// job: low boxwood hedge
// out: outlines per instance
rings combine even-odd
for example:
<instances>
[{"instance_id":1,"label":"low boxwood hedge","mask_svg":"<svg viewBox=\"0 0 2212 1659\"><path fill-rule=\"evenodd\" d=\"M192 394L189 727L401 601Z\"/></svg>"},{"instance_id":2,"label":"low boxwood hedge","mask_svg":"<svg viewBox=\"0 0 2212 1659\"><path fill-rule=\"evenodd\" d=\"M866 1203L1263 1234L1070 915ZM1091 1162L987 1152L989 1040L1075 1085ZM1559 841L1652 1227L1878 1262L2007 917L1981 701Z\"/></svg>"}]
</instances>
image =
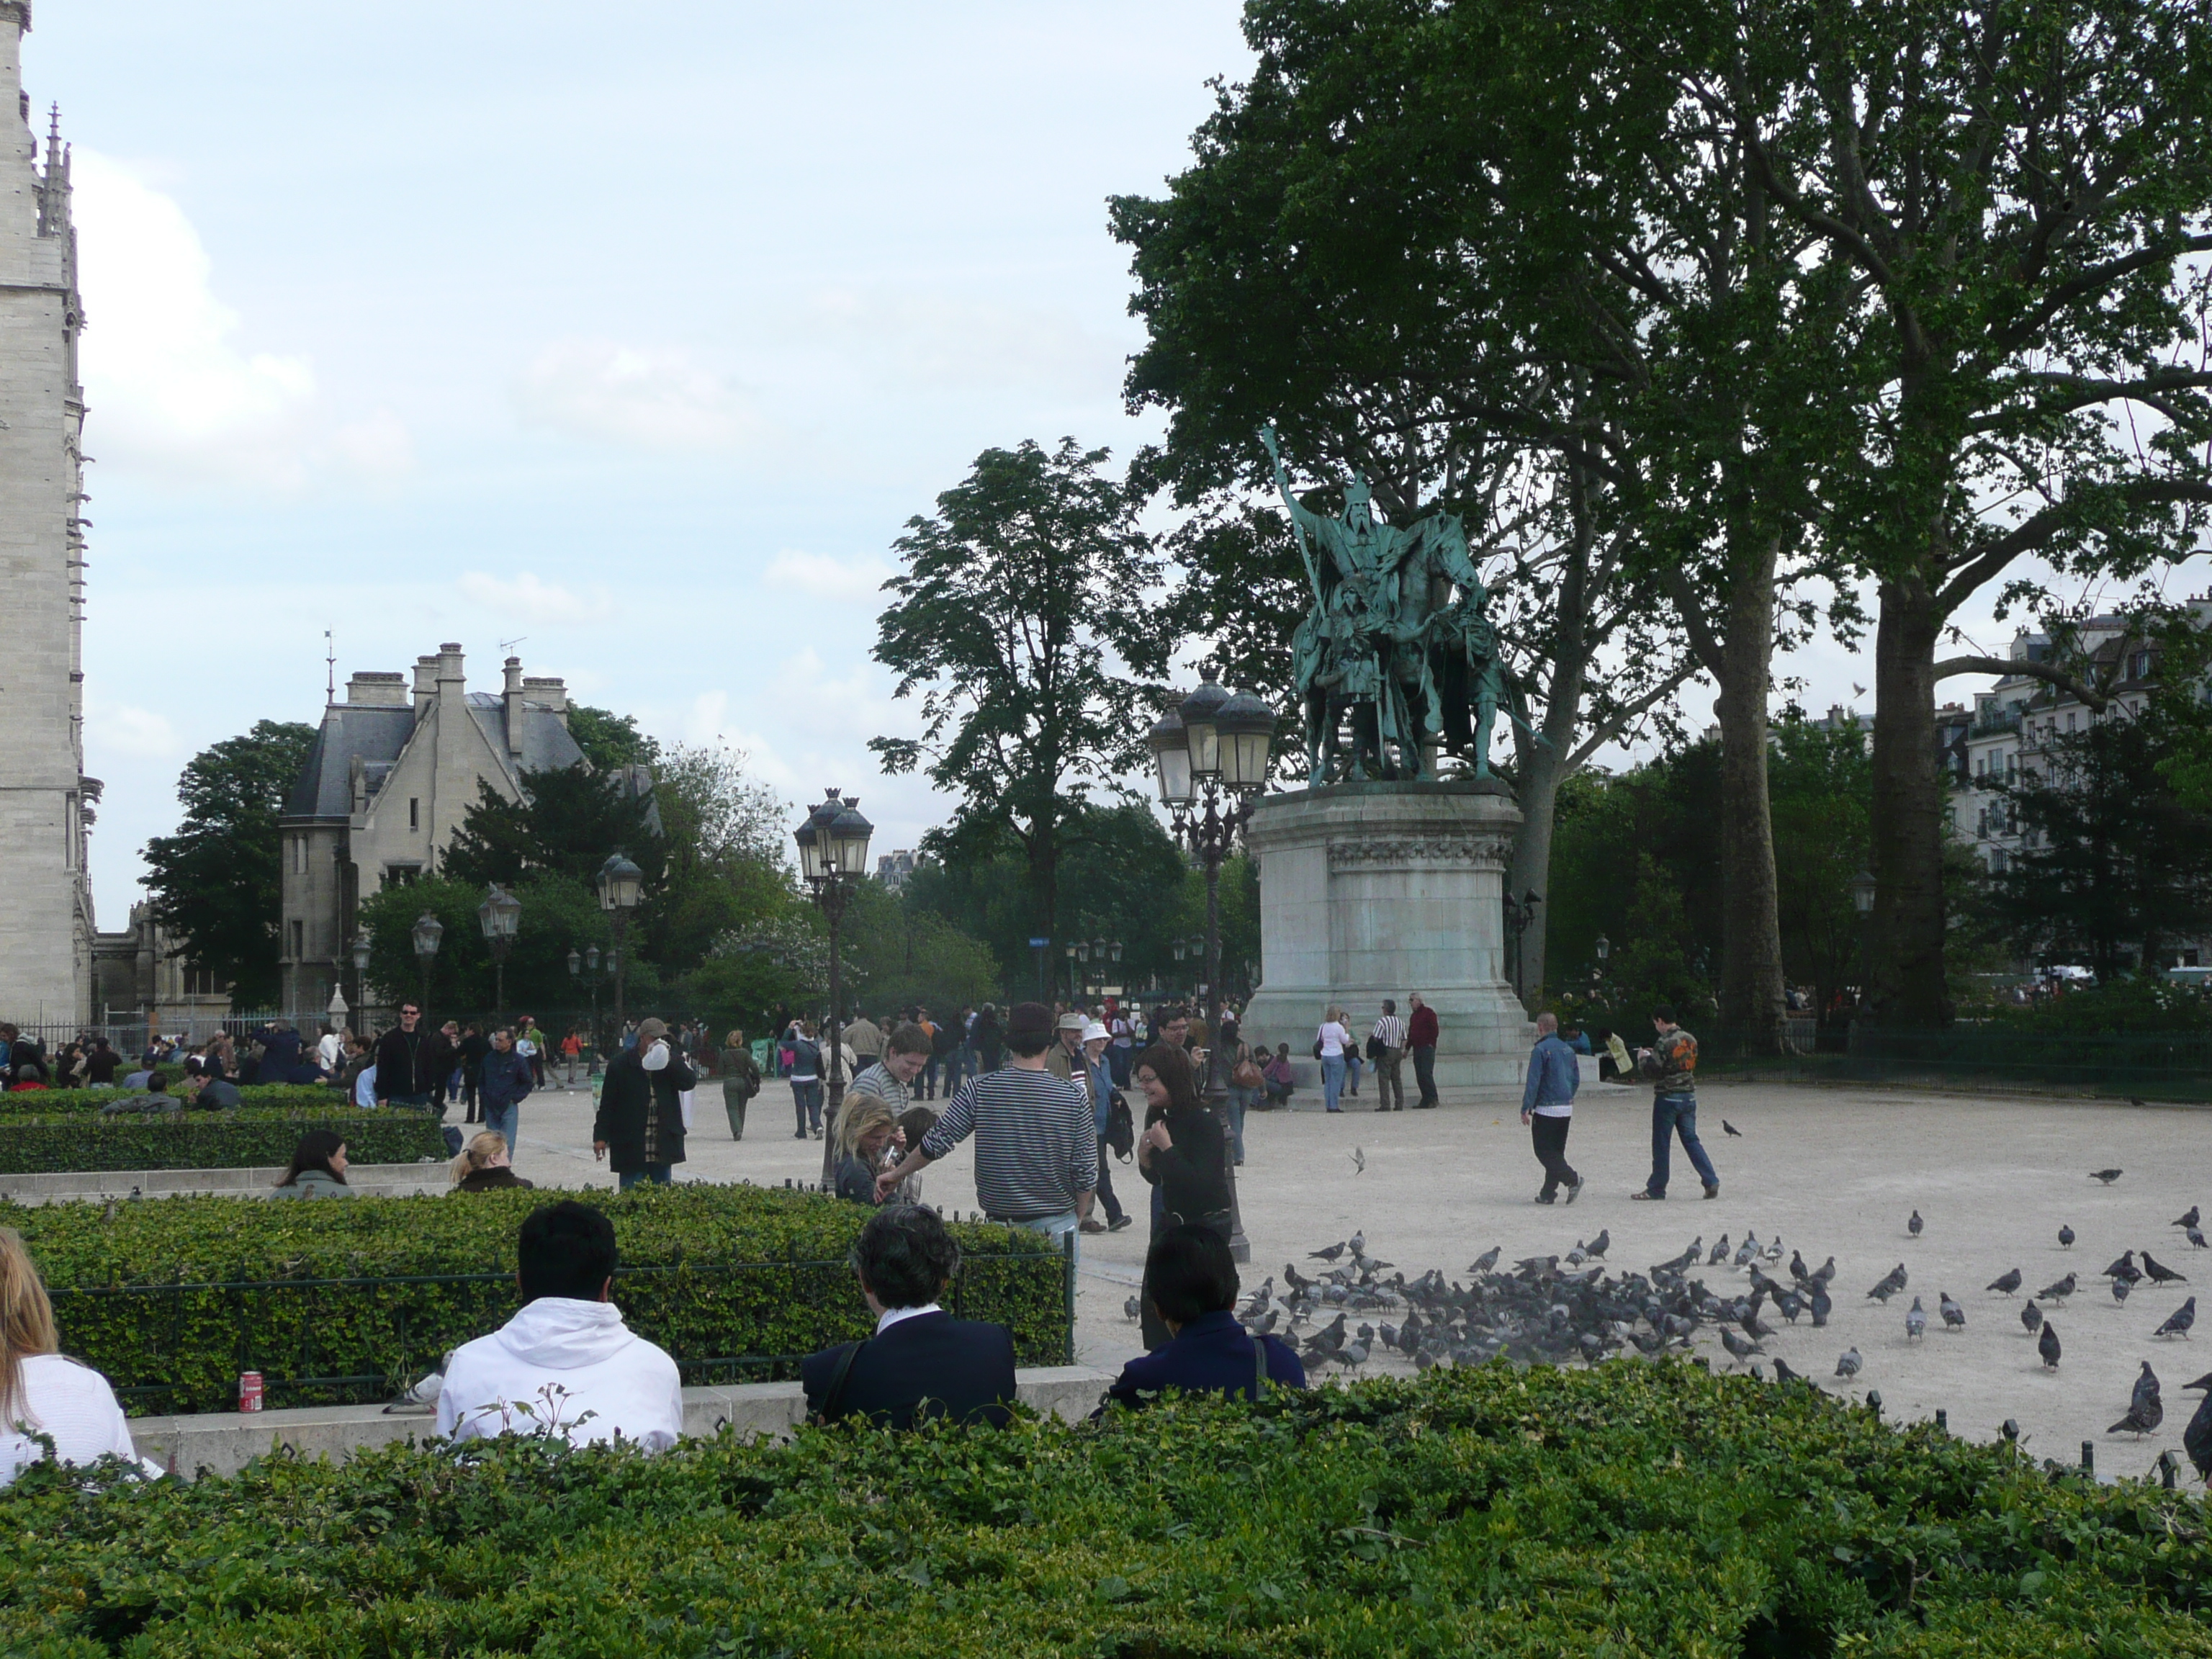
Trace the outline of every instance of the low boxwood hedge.
<instances>
[{"instance_id":1,"label":"low boxwood hedge","mask_svg":"<svg viewBox=\"0 0 2212 1659\"><path fill-rule=\"evenodd\" d=\"M1924 1425L1899 1431L1806 1388L1620 1359L1586 1372L1489 1366L1275 1397L1259 1406L1171 1401L1085 1428L1026 1419L1008 1430L804 1431L792 1445L694 1441L660 1456L524 1442L368 1453L343 1466L272 1455L228 1480L94 1483L40 1468L0 1497L0 1649L47 1658L466 1654L1025 1656L2167 1656L2212 1654L2212 1553L2198 1497L2046 1477L2017 1451L1953 1440Z\"/></svg>"},{"instance_id":2,"label":"low boxwood hedge","mask_svg":"<svg viewBox=\"0 0 2212 1659\"><path fill-rule=\"evenodd\" d=\"M122 1115L112 1117L0 1118L0 1175L144 1170L228 1169L287 1164L301 1134L313 1128L328 1127L345 1137L349 1158L359 1164L410 1164L426 1157L442 1160L447 1153L437 1123L422 1112L325 1107L313 1110L278 1109L258 1105L221 1112L189 1111L169 1115Z\"/></svg>"},{"instance_id":3,"label":"low boxwood hedge","mask_svg":"<svg viewBox=\"0 0 2212 1659\"><path fill-rule=\"evenodd\" d=\"M102 1108L128 1092L118 1088L28 1091L0 1094L0 1121L25 1117L54 1118L97 1115ZM244 1105L296 1109L328 1110L349 1105L343 1091L330 1085L273 1085L248 1086L240 1091ZM180 1066L167 1070L170 1094L179 1094L183 1075Z\"/></svg>"},{"instance_id":4,"label":"low boxwood hedge","mask_svg":"<svg viewBox=\"0 0 2212 1659\"><path fill-rule=\"evenodd\" d=\"M515 1242L523 1218L551 1194L520 1192L260 1203L222 1197L170 1199L116 1207L86 1203L0 1207L0 1222L21 1231L54 1299L63 1349L106 1373L134 1413L233 1410L240 1371L263 1371L271 1407L387 1398L456 1345L495 1328L515 1311ZM563 1194L605 1208L614 1223L623 1262L615 1296L629 1325L672 1353L690 1383L793 1375L797 1358L871 1330L872 1322L846 1260L869 1211L829 1197L773 1189L688 1184ZM963 1223L952 1228L967 1259L951 1294L956 1312L1009 1325L1021 1364L1064 1364L1071 1333L1063 1260L1048 1239L1019 1230Z\"/></svg>"}]
</instances>

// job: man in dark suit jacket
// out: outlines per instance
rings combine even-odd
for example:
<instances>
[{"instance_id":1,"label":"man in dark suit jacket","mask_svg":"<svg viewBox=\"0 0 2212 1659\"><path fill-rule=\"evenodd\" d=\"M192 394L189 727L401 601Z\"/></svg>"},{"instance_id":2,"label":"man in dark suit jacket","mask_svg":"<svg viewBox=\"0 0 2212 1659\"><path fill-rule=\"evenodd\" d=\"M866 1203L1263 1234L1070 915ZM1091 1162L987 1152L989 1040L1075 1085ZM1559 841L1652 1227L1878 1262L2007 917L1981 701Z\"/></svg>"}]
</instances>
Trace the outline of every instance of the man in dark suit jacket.
<instances>
[{"instance_id":1,"label":"man in dark suit jacket","mask_svg":"<svg viewBox=\"0 0 2212 1659\"><path fill-rule=\"evenodd\" d=\"M1140 1406L1168 1389L1256 1399L1262 1356L1269 1383L1302 1389L1307 1382L1296 1352L1273 1336L1253 1338L1238 1322L1233 1311L1240 1284L1227 1243L1211 1228L1184 1224L1162 1232L1148 1253L1146 1283L1171 1339L1156 1350L1128 1361L1107 1398L1131 1407Z\"/></svg>"},{"instance_id":2,"label":"man in dark suit jacket","mask_svg":"<svg viewBox=\"0 0 2212 1659\"><path fill-rule=\"evenodd\" d=\"M809 1415L830 1421L856 1414L902 1430L935 1416L1003 1427L1017 1395L1012 1333L1002 1325L952 1319L937 1304L957 1266L958 1251L935 1212L922 1206L894 1205L873 1214L856 1246L855 1262L863 1293L878 1321L874 1337L807 1357L801 1364Z\"/></svg>"}]
</instances>

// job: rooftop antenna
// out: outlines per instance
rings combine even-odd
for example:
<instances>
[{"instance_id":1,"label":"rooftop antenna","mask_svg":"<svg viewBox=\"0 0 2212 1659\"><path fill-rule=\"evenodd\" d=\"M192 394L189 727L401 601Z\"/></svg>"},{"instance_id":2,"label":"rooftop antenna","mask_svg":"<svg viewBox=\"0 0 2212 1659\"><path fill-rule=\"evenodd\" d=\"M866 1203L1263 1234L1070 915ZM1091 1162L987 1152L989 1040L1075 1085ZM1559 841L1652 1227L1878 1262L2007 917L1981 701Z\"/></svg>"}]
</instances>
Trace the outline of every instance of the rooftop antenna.
<instances>
[{"instance_id":1,"label":"rooftop antenna","mask_svg":"<svg viewBox=\"0 0 2212 1659\"><path fill-rule=\"evenodd\" d=\"M511 655L520 644L526 641L527 636L520 636L511 640L504 640L500 642L502 655Z\"/></svg>"},{"instance_id":2,"label":"rooftop antenna","mask_svg":"<svg viewBox=\"0 0 2212 1659\"><path fill-rule=\"evenodd\" d=\"M326 704L335 704L335 655L332 629L325 629L325 633L326 649Z\"/></svg>"}]
</instances>

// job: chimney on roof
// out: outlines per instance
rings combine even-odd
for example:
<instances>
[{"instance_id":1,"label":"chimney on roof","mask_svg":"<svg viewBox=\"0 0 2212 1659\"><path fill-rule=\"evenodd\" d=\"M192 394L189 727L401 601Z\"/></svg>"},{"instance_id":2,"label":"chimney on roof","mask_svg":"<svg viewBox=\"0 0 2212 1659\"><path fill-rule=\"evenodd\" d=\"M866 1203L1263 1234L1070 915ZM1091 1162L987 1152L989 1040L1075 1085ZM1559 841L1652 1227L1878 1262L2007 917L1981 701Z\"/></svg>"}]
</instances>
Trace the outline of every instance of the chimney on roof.
<instances>
[{"instance_id":1,"label":"chimney on roof","mask_svg":"<svg viewBox=\"0 0 2212 1659\"><path fill-rule=\"evenodd\" d=\"M416 719L419 722L431 706L436 696L441 658L427 654L418 657L413 673L412 700Z\"/></svg>"},{"instance_id":2,"label":"chimney on roof","mask_svg":"<svg viewBox=\"0 0 2212 1659\"><path fill-rule=\"evenodd\" d=\"M464 717L466 706L463 649L458 642L442 642L436 659L436 691L441 703L457 722Z\"/></svg>"},{"instance_id":3,"label":"chimney on roof","mask_svg":"<svg viewBox=\"0 0 2212 1659\"><path fill-rule=\"evenodd\" d=\"M519 762L523 751L525 684L520 658L510 655L504 662L504 720L507 750L510 757Z\"/></svg>"},{"instance_id":4,"label":"chimney on roof","mask_svg":"<svg viewBox=\"0 0 2212 1659\"><path fill-rule=\"evenodd\" d=\"M532 703L547 709L559 717L565 729L567 725L568 707L564 679L558 677L527 677L522 681L526 699Z\"/></svg>"},{"instance_id":5,"label":"chimney on roof","mask_svg":"<svg viewBox=\"0 0 2212 1659\"><path fill-rule=\"evenodd\" d=\"M405 707L409 700L404 675L395 672L362 672L349 676L346 689L346 703L357 706Z\"/></svg>"}]
</instances>

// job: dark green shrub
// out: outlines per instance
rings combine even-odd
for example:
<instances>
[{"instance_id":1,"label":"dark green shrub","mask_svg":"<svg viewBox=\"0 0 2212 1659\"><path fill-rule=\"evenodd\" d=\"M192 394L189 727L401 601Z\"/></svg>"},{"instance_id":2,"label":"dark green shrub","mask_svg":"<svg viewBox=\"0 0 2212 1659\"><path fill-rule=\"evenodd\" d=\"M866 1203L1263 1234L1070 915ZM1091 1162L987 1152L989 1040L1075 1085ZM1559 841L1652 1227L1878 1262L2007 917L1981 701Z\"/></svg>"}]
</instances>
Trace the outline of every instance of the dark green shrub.
<instances>
[{"instance_id":1,"label":"dark green shrub","mask_svg":"<svg viewBox=\"0 0 2212 1659\"><path fill-rule=\"evenodd\" d=\"M131 1091L117 1089L73 1089L37 1091L0 1094L0 1122L20 1117L52 1118L97 1115L101 1107ZM343 1090L326 1085L275 1085L246 1087L240 1091L246 1106L326 1111L349 1105ZM178 1094L183 1073L180 1067L168 1068L169 1093Z\"/></svg>"},{"instance_id":2,"label":"dark green shrub","mask_svg":"<svg viewBox=\"0 0 2212 1659\"><path fill-rule=\"evenodd\" d=\"M602 1189L558 1194L524 1191L297 1202L185 1197L121 1206L110 1218L103 1204L0 1206L0 1221L21 1231L54 1298L63 1349L105 1373L135 1412L230 1410L241 1370L264 1372L273 1407L390 1397L402 1377L418 1375L452 1346L495 1328L515 1310L514 1244L523 1218L556 1195L605 1206L616 1226L623 1263L616 1297L631 1327L670 1351L690 1383L791 1374L798 1357L869 1331L872 1322L846 1260L868 1211L819 1194L689 1183L616 1194ZM968 1261L951 1295L957 1312L1009 1325L1021 1364L1063 1364L1069 1331L1062 1257L1040 1236L983 1224L953 1228Z\"/></svg>"},{"instance_id":3,"label":"dark green shrub","mask_svg":"<svg viewBox=\"0 0 2212 1659\"><path fill-rule=\"evenodd\" d=\"M992 1656L2172 1656L2212 1654L2212 1559L2203 1501L2191 1495L2048 1479L2013 1451L1885 1426L1820 1395L1680 1365L1616 1362L1585 1372L1486 1367L1237 1405L1170 1403L1086 1429L1026 1420L1006 1431L805 1431L788 1447L700 1440L659 1457L532 1444L368 1453L342 1467L272 1455L234 1479L83 1489L80 1478L34 1469L0 1499L0 1648L58 1658L415 1654Z\"/></svg>"},{"instance_id":4,"label":"dark green shrub","mask_svg":"<svg viewBox=\"0 0 2212 1659\"><path fill-rule=\"evenodd\" d=\"M411 1164L427 1157L442 1161L447 1154L436 1121L419 1112L332 1108L287 1111L258 1106L224 1112L189 1111L172 1115L73 1116L59 1120L0 1118L0 1175L148 1170L228 1169L287 1164L301 1136L313 1127L328 1127L345 1136L349 1160L360 1164Z\"/></svg>"}]
</instances>

